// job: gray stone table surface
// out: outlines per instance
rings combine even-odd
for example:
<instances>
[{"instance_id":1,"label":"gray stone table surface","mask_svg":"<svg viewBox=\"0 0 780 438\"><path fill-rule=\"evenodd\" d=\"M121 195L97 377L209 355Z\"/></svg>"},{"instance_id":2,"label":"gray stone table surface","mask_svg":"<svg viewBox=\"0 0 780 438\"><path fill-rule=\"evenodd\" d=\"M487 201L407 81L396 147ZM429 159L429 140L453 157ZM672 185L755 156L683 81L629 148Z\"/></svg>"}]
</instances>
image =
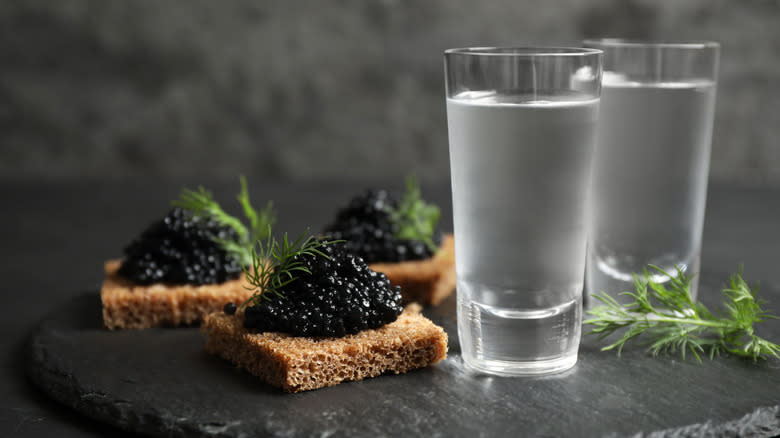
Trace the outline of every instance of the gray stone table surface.
<instances>
[{"instance_id":1,"label":"gray stone table surface","mask_svg":"<svg viewBox=\"0 0 780 438\"><path fill-rule=\"evenodd\" d=\"M0 433L12 436L62 436L66 437L121 436L128 433L109 424L122 424L131 431L162 435L321 435L325 436L402 435L473 436L483 434L611 436L772 436L780 433L780 361L755 364L725 357L701 365L673 357L651 358L638 349L628 349L621 358L599 351L597 342L586 338L580 350L580 360L575 369L554 377L515 379L475 376L464 370L459 360L453 301L424 311L450 332L450 357L439 365L400 376L389 376L296 395L282 394L202 351L202 338L197 329L110 333L100 330L98 291L104 259L117 256L123 245L150 221L164 213L182 185L194 186L194 181L125 183L85 182L63 184L3 181L0 185L0 222L3 328ZM777 308L780 301L780 275L777 271L777 252L780 247L780 190L725 186L710 187L704 243L701 298L709 305L719 302L715 289L743 262L747 279L762 282L761 294ZM279 229L320 228L361 185L344 183L253 183L254 200L274 199L279 212ZM424 195L442 206L442 229L451 229L451 204L447 185L423 185ZM218 199L232 199L237 183L212 183ZM760 333L774 340L780 339L780 322L769 322ZM385 187L400 188L399 181ZM39 387L24 377L29 374Z\"/></svg>"}]
</instances>

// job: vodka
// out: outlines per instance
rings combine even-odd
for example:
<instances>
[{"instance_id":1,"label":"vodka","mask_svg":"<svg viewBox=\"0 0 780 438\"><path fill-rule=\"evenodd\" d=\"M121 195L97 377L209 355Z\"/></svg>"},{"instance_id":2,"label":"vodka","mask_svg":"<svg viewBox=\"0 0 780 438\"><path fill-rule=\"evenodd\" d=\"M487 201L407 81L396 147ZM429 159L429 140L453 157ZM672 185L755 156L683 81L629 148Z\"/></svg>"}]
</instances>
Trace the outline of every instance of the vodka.
<instances>
[{"instance_id":1,"label":"vodka","mask_svg":"<svg viewBox=\"0 0 780 438\"><path fill-rule=\"evenodd\" d=\"M526 373L533 373L537 367L545 372L569 368L576 360L580 334L581 304L586 248L585 198L587 193L599 100L577 94L561 96L501 96L494 92L464 92L447 100L455 236L458 303L458 327L464 361L475 368L496 373L506 370L510 375L527 364Z\"/></svg>"},{"instance_id":2,"label":"vodka","mask_svg":"<svg viewBox=\"0 0 780 438\"><path fill-rule=\"evenodd\" d=\"M604 291L615 297L621 291L633 291L633 274L641 274L650 263L673 275L678 267L685 273L698 272L708 173L713 115L715 100L715 84L711 81L640 83L627 81L618 76L605 74L602 89L600 122L598 126L590 214L587 280L588 294ZM668 277L649 268L653 280L659 282L669 281ZM698 277L694 277L691 293L695 297Z\"/></svg>"}]
</instances>

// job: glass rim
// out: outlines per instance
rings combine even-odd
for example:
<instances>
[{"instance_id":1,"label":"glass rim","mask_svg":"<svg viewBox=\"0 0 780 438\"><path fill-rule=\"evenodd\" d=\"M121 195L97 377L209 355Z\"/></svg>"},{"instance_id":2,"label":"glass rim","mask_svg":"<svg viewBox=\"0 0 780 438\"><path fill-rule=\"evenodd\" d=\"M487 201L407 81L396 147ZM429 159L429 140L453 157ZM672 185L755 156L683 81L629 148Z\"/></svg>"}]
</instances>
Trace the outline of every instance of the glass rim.
<instances>
[{"instance_id":1,"label":"glass rim","mask_svg":"<svg viewBox=\"0 0 780 438\"><path fill-rule=\"evenodd\" d=\"M486 46L482 47L468 47L445 49L444 55L486 56L493 57L510 57L523 58L556 56L567 57L577 57L599 55L604 51L595 48L577 47L543 46Z\"/></svg>"},{"instance_id":2,"label":"glass rim","mask_svg":"<svg viewBox=\"0 0 780 438\"><path fill-rule=\"evenodd\" d=\"M681 40L677 41L671 40L647 40L624 38L589 38L582 41L583 45L590 45L607 48L659 48L682 49L717 49L721 46L718 42L707 40Z\"/></svg>"}]
</instances>

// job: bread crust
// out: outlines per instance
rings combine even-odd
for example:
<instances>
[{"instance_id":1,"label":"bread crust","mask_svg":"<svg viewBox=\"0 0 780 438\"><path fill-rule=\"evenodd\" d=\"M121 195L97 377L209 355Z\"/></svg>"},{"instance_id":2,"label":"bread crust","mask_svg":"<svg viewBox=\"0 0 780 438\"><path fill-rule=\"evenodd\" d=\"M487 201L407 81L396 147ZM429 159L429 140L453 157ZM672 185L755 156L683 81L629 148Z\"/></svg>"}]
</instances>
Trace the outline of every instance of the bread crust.
<instances>
[{"instance_id":1,"label":"bread crust","mask_svg":"<svg viewBox=\"0 0 780 438\"><path fill-rule=\"evenodd\" d=\"M427 259L401 262L397 263L375 263L368 265L371 269L385 274L392 285L401 286L404 302L416 302L428 305L437 305L454 291L456 284L455 261L455 249L454 236L450 234L444 234L440 248L432 257Z\"/></svg>"},{"instance_id":2,"label":"bread crust","mask_svg":"<svg viewBox=\"0 0 780 438\"><path fill-rule=\"evenodd\" d=\"M219 284L201 285L177 285L155 284L144 286L138 285L120 276L118 270L121 264L121 260L110 260L105 263L105 277L101 290L101 296L104 326L109 329L137 329L168 326L190 325L201 322L206 315L222 310L227 302L242 303L252 295L252 291L245 289L245 276Z\"/></svg>"},{"instance_id":3,"label":"bread crust","mask_svg":"<svg viewBox=\"0 0 780 438\"><path fill-rule=\"evenodd\" d=\"M220 356L268 383L291 393L331 386L347 381L356 381L388 373L398 374L437 363L446 357L448 338L446 332L421 314L419 305L413 304L406 308L396 321L376 329L366 330L339 338L297 337L281 333L270 332L262 333L242 327L242 313L230 316L220 312L206 316L202 329L207 337L205 348L207 352Z\"/></svg>"}]
</instances>

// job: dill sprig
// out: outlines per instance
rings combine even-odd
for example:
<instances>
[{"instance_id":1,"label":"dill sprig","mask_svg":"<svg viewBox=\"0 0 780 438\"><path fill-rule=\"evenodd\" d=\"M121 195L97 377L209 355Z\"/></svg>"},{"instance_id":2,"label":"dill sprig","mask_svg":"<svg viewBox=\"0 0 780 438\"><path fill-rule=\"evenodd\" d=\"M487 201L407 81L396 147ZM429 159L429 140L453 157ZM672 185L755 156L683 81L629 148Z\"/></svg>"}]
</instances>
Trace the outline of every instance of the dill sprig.
<instances>
[{"instance_id":1,"label":"dill sprig","mask_svg":"<svg viewBox=\"0 0 780 438\"><path fill-rule=\"evenodd\" d=\"M266 238L270 233L270 227L275 223L276 219L275 213L273 209L273 201L268 201L266 207L257 212L252 206L249 197L246 180L243 176L240 178L241 188L241 192L237 195L237 199L241 205L245 216L250 221L249 235L245 242L250 244L259 240Z\"/></svg>"},{"instance_id":2,"label":"dill sprig","mask_svg":"<svg viewBox=\"0 0 780 438\"><path fill-rule=\"evenodd\" d=\"M690 294L691 277L686 275L677 267L677 276L669 274L657 266L650 265L651 269L669 278L668 286L652 281L646 268L643 276L634 276L635 291L620 293L634 299L623 307L614 298L603 292L593 296L604 304L586 312L593 316L582 323L596 326L587 334L596 334L602 339L622 329L626 329L621 338L609 345L602 347L602 351L616 349L619 356L626 342L643 335L647 340L645 344L653 356L680 351L684 360L688 351L701 363L700 354L707 354L711 359L724 353L754 360L765 359L772 356L780 359L780 346L757 336L752 325L768 319L777 319L761 307L767 302L756 298L758 287L751 288L742 277L742 269L730 277L729 285L722 289L725 311L717 317L701 303L692 301Z\"/></svg>"},{"instance_id":3,"label":"dill sprig","mask_svg":"<svg viewBox=\"0 0 780 438\"><path fill-rule=\"evenodd\" d=\"M250 286L245 287L255 292L242 306L243 307L250 304L257 305L261 303L261 298L269 300L271 294L284 298L279 290L296 279L296 273L302 272L311 275L311 271L296 257L302 255L317 256L331 258L319 249L325 245L342 241L328 240L320 240L310 235L308 228L294 241L289 240L286 232L280 241L272 236L269 225L264 244L261 239L251 246L251 268L243 268Z\"/></svg>"},{"instance_id":4,"label":"dill sprig","mask_svg":"<svg viewBox=\"0 0 780 438\"><path fill-rule=\"evenodd\" d=\"M421 197L421 192L416 179L412 176L406 177L406 190L396 209L388 209L391 222L397 226L396 238L403 240L419 240L426 244L433 251L437 251L437 246L433 240L436 225L440 216L440 211L437 206L424 202Z\"/></svg>"},{"instance_id":5,"label":"dill sprig","mask_svg":"<svg viewBox=\"0 0 780 438\"><path fill-rule=\"evenodd\" d=\"M173 200L172 205L189 211L193 216L213 220L224 226L232 228L238 236L238 240L224 239L215 236L210 237L226 251L234 257L244 266L252 265L252 243L265 238L270 234L270 227L276 220L272 201L268 202L265 208L257 212L250 203L246 180L242 175L240 179L241 191L236 197L249 223L249 228L238 218L225 212L218 202L214 200L212 193L200 185L197 190L183 189L178 200Z\"/></svg>"}]
</instances>

